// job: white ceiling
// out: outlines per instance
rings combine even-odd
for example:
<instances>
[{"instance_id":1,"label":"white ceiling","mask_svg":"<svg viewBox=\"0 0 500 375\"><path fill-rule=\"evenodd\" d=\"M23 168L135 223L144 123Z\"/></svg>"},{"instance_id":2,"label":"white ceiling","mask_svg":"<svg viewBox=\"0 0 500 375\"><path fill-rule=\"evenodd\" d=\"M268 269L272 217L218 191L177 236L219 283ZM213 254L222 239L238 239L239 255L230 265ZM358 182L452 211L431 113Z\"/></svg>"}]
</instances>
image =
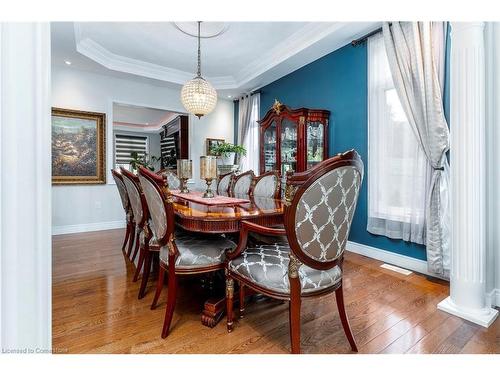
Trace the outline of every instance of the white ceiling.
<instances>
[{"instance_id":1,"label":"white ceiling","mask_svg":"<svg viewBox=\"0 0 500 375\"><path fill-rule=\"evenodd\" d=\"M335 50L356 38L378 27L381 23L373 22L226 22L224 33L213 38L202 38L202 75L213 84L221 96L235 96L267 84ZM60 65L69 60L74 68L137 79L155 84L178 87L194 76L196 71L197 39L182 32L171 22L144 23L140 22L79 22L75 23L52 23L52 34L53 64ZM202 23L202 29L220 28L220 23ZM185 22L183 27L190 27Z\"/></svg>"}]
</instances>

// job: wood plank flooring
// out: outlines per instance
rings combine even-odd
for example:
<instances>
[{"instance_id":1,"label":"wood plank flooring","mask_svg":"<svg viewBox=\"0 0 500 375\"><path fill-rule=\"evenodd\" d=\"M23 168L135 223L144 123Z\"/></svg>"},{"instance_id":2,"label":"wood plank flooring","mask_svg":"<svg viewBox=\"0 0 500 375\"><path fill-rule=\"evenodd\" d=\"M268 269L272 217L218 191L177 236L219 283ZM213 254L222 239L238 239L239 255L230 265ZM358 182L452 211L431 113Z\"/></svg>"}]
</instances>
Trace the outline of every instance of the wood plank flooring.
<instances>
[{"instance_id":1,"label":"wood plank flooring","mask_svg":"<svg viewBox=\"0 0 500 375\"><path fill-rule=\"evenodd\" d=\"M123 230L103 231L53 237L53 348L61 352L70 353L289 353L288 304L263 298L248 303L244 319L235 321L235 328L231 335L227 333L224 320L212 329L202 326L200 322L200 314L206 295L198 279L190 278L181 281L178 301L169 337L161 340L160 333L163 321L167 288L165 287L156 310L150 310L154 281L150 281L146 297L142 300L137 299L139 283L132 283L134 267L121 253ZM447 283L417 274L406 276L379 267L381 262L355 254L346 252L344 291L347 311L360 353L500 353L500 318L488 330L436 309L436 304L449 294ZM342 329L333 295L305 301L302 305L302 352L307 353L351 353Z\"/></svg>"}]
</instances>

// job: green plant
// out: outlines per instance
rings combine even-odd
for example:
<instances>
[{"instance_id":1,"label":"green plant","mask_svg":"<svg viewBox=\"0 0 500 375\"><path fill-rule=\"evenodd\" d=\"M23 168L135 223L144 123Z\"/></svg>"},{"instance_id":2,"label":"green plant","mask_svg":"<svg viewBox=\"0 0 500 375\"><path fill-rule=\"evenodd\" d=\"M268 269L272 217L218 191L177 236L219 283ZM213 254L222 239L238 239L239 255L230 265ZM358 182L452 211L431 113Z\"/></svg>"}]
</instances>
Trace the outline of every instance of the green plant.
<instances>
[{"instance_id":1,"label":"green plant","mask_svg":"<svg viewBox=\"0 0 500 375\"><path fill-rule=\"evenodd\" d=\"M211 147L210 151L214 155L219 156L226 157L231 153L233 153L245 156L246 154L246 150L243 146L239 145L235 145L230 143L221 143L221 144Z\"/></svg>"},{"instance_id":2,"label":"green plant","mask_svg":"<svg viewBox=\"0 0 500 375\"><path fill-rule=\"evenodd\" d=\"M142 156L137 153L139 152L134 151L132 152L131 153L131 159L130 163L131 167L133 170L137 170L139 165L140 165L151 170L152 171L154 171L155 167L155 166L161 159L160 157L154 156L150 156L146 153Z\"/></svg>"}]
</instances>

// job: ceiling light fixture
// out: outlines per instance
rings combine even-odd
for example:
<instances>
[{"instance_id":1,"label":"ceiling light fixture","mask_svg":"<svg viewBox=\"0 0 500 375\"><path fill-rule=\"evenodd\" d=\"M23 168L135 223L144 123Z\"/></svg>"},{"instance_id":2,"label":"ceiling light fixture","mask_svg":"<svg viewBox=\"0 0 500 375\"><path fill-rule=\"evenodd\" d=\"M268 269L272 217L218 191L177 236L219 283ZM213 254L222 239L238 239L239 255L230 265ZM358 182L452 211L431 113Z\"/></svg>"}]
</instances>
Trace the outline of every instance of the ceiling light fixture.
<instances>
[{"instance_id":1,"label":"ceiling light fixture","mask_svg":"<svg viewBox=\"0 0 500 375\"><path fill-rule=\"evenodd\" d=\"M64 61L66 65L70 65L73 63L71 61L67 60Z\"/></svg>"},{"instance_id":2,"label":"ceiling light fixture","mask_svg":"<svg viewBox=\"0 0 500 375\"><path fill-rule=\"evenodd\" d=\"M181 100L183 105L189 113L196 115L199 118L213 111L217 102L217 93L213 86L201 76L201 56L200 37L201 21L198 21L198 59L197 76L188 82L182 87L181 94Z\"/></svg>"}]
</instances>

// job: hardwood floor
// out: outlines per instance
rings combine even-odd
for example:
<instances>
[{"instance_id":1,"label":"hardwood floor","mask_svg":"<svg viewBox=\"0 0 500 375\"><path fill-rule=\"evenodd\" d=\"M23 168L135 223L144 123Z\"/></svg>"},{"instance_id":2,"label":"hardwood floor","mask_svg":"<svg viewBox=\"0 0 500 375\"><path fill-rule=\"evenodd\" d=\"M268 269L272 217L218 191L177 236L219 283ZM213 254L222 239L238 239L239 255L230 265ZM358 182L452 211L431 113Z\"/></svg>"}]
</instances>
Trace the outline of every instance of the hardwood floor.
<instances>
[{"instance_id":1,"label":"hardwood floor","mask_svg":"<svg viewBox=\"0 0 500 375\"><path fill-rule=\"evenodd\" d=\"M181 281L178 300L169 337L165 339L160 338L164 314L167 287L164 287L157 310L150 310L154 281L150 281L146 297L141 300L136 299L140 282L132 283L134 268L124 257L121 251L124 230L105 231L53 237L53 348L61 352L74 353L289 353L288 304L263 298L248 302L244 319L235 321L235 330L230 334L226 333L225 320L212 329L200 325L200 314L206 294L197 279L189 278ZM381 262L351 253L346 253L344 291L347 312L360 353L500 353L500 318L488 330L436 309L436 304L448 295L448 287L446 283L416 274L405 276L379 267ZM342 329L333 294L319 299L305 300L302 305L302 352L307 353L351 353Z\"/></svg>"}]
</instances>

